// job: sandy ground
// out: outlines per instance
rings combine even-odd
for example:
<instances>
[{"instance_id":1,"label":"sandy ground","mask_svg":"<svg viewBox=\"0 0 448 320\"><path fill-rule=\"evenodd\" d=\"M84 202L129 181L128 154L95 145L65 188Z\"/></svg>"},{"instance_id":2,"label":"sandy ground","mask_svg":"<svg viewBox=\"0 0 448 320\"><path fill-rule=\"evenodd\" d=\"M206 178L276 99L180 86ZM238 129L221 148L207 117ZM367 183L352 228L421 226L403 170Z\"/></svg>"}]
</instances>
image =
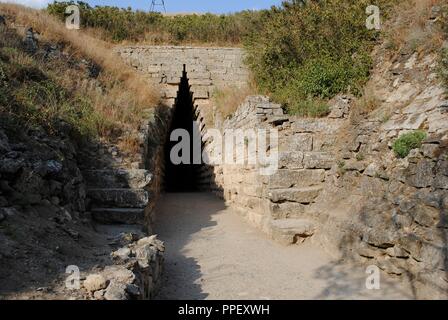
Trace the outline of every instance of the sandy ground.
<instances>
[{"instance_id":1,"label":"sandy ground","mask_svg":"<svg viewBox=\"0 0 448 320\"><path fill-rule=\"evenodd\" d=\"M308 244L284 247L269 240L264 234L245 223L241 217L225 206L223 202L211 194L203 193L194 194L166 194L159 202L155 231L167 245L164 283L158 298L162 300L167 299L250 299L259 300L284 299L412 299L412 290L397 279L393 279L381 274L381 290L367 290L365 284L367 275L365 268L333 261L321 248Z\"/></svg>"}]
</instances>

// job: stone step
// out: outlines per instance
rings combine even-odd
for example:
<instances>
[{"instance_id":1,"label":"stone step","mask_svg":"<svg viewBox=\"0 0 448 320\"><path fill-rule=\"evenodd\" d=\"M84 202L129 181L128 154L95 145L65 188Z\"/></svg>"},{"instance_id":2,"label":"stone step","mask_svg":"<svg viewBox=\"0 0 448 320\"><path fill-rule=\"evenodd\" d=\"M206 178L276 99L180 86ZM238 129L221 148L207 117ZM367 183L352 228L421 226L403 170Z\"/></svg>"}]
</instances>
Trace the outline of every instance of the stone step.
<instances>
[{"instance_id":1,"label":"stone step","mask_svg":"<svg viewBox=\"0 0 448 320\"><path fill-rule=\"evenodd\" d=\"M289 245L298 243L302 242L307 238L311 237L315 232L315 224L311 221L303 219L282 219L271 221L271 238L275 241L281 244L285 245Z\"/></svg>"},{"instance_id":2,"label":"stone step","mask_svg":"<svg viewBox=\"0 0 448 320\"><path fill-rule=\"evenodd\" d=\"M83 174L88 186L91 188L125 188L142 189L147 187L151 184L152 180L152 175L149 171L145 170L137 169L132 170L120 169L110 169L108 170L92 170L84 171Z\"/></svg>"},{"instance_id":3,"label":"stone step","mask_svg":"<svg viewBox=\"0 0 448 320\"><path fill-rule=\"evenodd\" d=\"M128 208L139 208L144 209L148 204L150 199L150 195L148 191L141 189L89 189L87 194L92 201L92 205L95 207L105 207Z\"/></svg>"},{"instance_id":4,"label":"stone step","mask_svg":"<svg viewBox=\"0 0 448 320\"><path fill-rule=\"evenodd\" d=\"M144 222L145 214L145 209L113 208L95 208L91 210L93 219L98 222L104 224L125 224L130 225L141 224Z\"/></svg>"},{"instance_id":5,"label":"stone step","mask_svg":"<svg viewBox=\"0 0 448 320\"><path fill-rule=\"evenodd\" d=\"M271 190L269 193L269 197L272 202L277 203L287 201L300 203L307 204L311 203L315 200L322 190L322 186L313 186L315 187L299 188L292 188Z\"/></svg>"}]
</instances>

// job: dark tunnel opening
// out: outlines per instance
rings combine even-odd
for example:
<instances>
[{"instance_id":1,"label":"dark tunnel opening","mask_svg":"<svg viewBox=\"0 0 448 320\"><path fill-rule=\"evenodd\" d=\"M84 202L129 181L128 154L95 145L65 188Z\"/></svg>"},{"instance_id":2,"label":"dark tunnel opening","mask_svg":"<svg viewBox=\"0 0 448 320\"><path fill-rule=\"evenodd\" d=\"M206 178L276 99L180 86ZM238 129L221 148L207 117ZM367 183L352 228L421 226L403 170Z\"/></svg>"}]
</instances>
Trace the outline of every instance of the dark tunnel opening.
<instances>
[{"instance_id":1,"label":"dark tunnel opening","mask_svg":"<svg viewBox=\"0 0 448 320\"><path fill-rule=\"evenodd\" d=\"M185 65L180 83L178 92L174 107L173 115L170 128L165 145L165 179L164 183L166 192L194 192L199 191L199 177L201 164L194 164L194 130L195 110L193 100L193 94L190 90L190 87ZM171 152L175 146L179 144L180 140L176 141L170 141L171 133L179 128L187 131L189 139L189 160L187 163L176 164L171 157ZM182 149L180 152L175 152L182 158L188 156L183 153L187 150Z\"/></svg>"}]
</instances>

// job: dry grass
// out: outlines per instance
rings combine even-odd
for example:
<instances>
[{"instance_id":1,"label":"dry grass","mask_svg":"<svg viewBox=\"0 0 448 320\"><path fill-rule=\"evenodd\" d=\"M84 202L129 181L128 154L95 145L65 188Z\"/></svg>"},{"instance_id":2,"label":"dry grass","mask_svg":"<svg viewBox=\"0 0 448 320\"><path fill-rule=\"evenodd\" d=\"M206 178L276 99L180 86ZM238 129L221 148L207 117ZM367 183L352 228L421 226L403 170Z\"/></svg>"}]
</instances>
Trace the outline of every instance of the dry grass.
<instances>
[{"instance_id":1,"label":"dry grass","mask_svg":"<svg viewBox=\"0 0 448 320\"><path fill-rule=\"evenodd\" d=\"M158 102L156 93L150 89L146 81L120 59L117 55L113 53L112 46L106 42L97 39L86 32L66 29L63 24L43 11L35 10L18 5L10 4L0 4L0 10L6 15L7 19L12 19L16 25L29 26L40 33L41 38L46 41L63 43L70 46L75 52L92 60L105 70L113 75L115 80L123 82L128 90L132 91L135 95L136 102L141 105L152 106Z\"/></svg>"},{"instance_id":2,"label":"dry grass","mask_svg":"<svg viewBox=\"0 0 448 320\"><path fill-rule=\"evenodd\" d=\"M350 122L353 124L357 124L365 117L380 107L382 102L375 93L374 89L370 88L369 83L364 89L363 94L360 98L356 100L350 113Z\"/></svg>"},{"instance_id":3,"label":"dry grass","mask_svg":"<svg viewBox=\"0 0 448 320\"><path fill-rule=\"evenodd\" d=\"M90 126L90 132L95 132L100 139L112 143L118 143L120 149L124 152L133 153L139 151L140 143L138 136L138 130L142 122L143 111L157 105L159 101L158 95L142 77L124 63L118 55L114 54L111 45L94 37L94 31L74 31L66 29L62 24L44 12L10 4L0 4L0 13L6 17L8 25L15 27L17 32L29 26L40 33L39 39L40 43L62 44L65 52L72 59L79 62L83 58L93 61L100 67L101 71L97 79L89 79L83 71L72 67L65 61L58 59L51 61L40 60L39 55L32 56L19 52L11 57L13 62L21 66L36 65L75 97L86 100L87 105L92 105L94 112L83 118L86 123L78 123L79 129ZM2 41L5 47L18 48L20 45L13 35L13 29L10 38L4 34ZM60 113L60 106L56 106Z\"/></svg>"},{"instance_id":4,"label":"dry grass","mask_svg":"<svg viewBox=\"0 0 448 320\"><path fill-rule=\"evenodd\" d=\"M255 94L256 90L254 85L250 84L241 88L233 86L227 86L222 88L216 89L212 96L212 102L215 107L220 114L225 118L226 118L232 115L244 101L247 96Z\"/></svg>"},{"instance_id":5,"label":"dry grass","mask_svg":"<svg viewBox=\"0 0 448 320\"><path fill-rule=\"evenodd\" d=\"M441 32L437 32L434 28L428 28L427 22L431 14L432 6L444 4L446 2L442 0L406 0L399 3L395 8L390 20L383 27L389 42L389 46L398 52L404 49L408 49L419 53L433 51L439 48L444 40Z\"/></svg>"}]
</instances>

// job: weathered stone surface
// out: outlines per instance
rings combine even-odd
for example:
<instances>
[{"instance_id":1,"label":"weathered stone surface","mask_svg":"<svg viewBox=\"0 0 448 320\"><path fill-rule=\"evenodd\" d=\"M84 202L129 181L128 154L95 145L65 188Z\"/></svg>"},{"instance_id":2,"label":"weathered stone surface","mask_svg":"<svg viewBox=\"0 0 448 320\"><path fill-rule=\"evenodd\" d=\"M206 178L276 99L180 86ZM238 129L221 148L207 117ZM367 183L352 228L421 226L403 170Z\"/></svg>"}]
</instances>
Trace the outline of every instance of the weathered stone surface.
<instances>
[{"instance_id":1,"label":"weathered stone surface","mask_svg":"<svg viewBox=\"0 0 448 320\"><path fill-rule=\"evenodd\" d=\"M145 210L137 208L138 209L130 208L119 208L115 209L111 208L95 208L91 210L94 220L106 224L138 224L143 222L145 217Z\"/></svg>"},{"instance_id":2,"label":"weathered stone surface","mask_svg":"<svg viewBox=\"0 0 448 320\"><path fill-rule=\"evenodd\" d=\"M145 208L148 204L150 199L148 191L141 189L89 189L88 192L89 196L94 204L99 207L107 207L130 208Z\"/></svg>"},{"instance_id":3,"label":"weathered stone surface","mask_svg":"<svg viewBox=\"0 0 448 320\"><path fill-rule=\"evenodd\" d=\"M286 151L288 152L279 152L279 168L284 169L303 169L304 167L303 163L304 155L302 152Z\"/></svg>"},{"instance_id":4,"label":"weathered stone surface","mask_svg":"<svg viewBox=\"0 0 448 320\"><path fill-rule=\"evenodd\" d=\"M280 139L279 143L279 147L280 151L287 151L285 152L292 151L296 152L301 151L312 151L313 147L313 137L311 134L305 133L299 133L292 136L288 136Z\"/></svg>"},{"instance_id":5,"label":"weathered stone surface","mask_svg":"<svg viewBox=\"0 0 448 320\"><path fill-rule=\"evenodd\" d=\"M127 262L130 258L131 253L131 249L124 247L112 253L112 258L123 262Z\"/></svg>"},{"instance_id":6,"label":"weathered stone surface","mask_svg":"<svg viewBox=\"0 0 448 320\"><path fill-rule=\"evenodd\" d=\"M412 234L407 234L409 235L404 235L399 238L398 242L403 249L410 253L412 257L418 261L421 261L421 255L422 241L416 235Z\"/></svg>"},{"instance_id":7,"label":"weathered stone surface","mask_svg":"<svg viewBox=\"0 0 448 320\"><path fill-rule=\"evenodd\" d=\"M409 254L404 250L396 246L395 247L389 248L386 251L387 255L391 257L402 258L404 259L409 257Z\"/></svg>"},{"instance_id":8,"label":"weathered stone surface","mask_svg":"<svg viewBox=\"0 0 448 320\"><path fill-rule=\"evenodd\" d=\"M282 189L272 190L269 194L271 201L275 203L287 201L302 203L309 203L313 202L320 193L323 187L317 186L318 187L300 188L296 188Z\"/></svg>"},{"instance_id":9,"label":"weathered stone surface","mask_svg":"<svg viewBox=\"0 0 448 320\"><path fill-rule=\"evenodd\" d=\"M122 301L127 300L130 298L129 297L126 290L128 285L112 281L111 282L107 288L105 293L104 296L105 299L111 301Z\"/></svg>"},{"instance_id":10,"label":"weathered stone surface","mask_svg":"<svg viewBox=\"0 0 448 320\"><path fill-rule=\"evenodd\" d=\"M365 162L361 161L353 160L348 160L350 161L346 161L345 164L344 169L348 171L353 171L364 172L365 168L366 170L367 165Z\"/></svg>"},{"instance_id":11,"label":"weathered stone surface","mask_svg":"<svg viewBox=\"0 0 448 320\"><path fill-rule=\"evenodd\" d=\"M440 212L438 209L422 205L421 204L417 204L416 206L412 208L410 212L416 223L417 223L422 226L427 227L431 227L435 225L436 221L440 216Z\"/></svg>"},{"instance_id":12,"label":"weathered stone surface","mask_svg":"<svg viewBox=\"0 0 448 320\"><path fill-rule=\"evenodd\" d=\"M275 189L290 188L299 185L302 187L305 187L318 185L325 180L325 170L321 169L317 170L280 170L274 175L269 177L269 186L271 189Z\"/></svg>"},{"instance_id":13,"label":"weathered stone surface","mask_svg":"<svg viewBox=\"0 0 448 320\"><path fill-rule=\"evenodd\" d=\"M407 179L407 183L412 186L419 188L423 188L430 187L434 181L434 174L435 162L427 160L422 160L415 166L411 166L409 174Z\"/></svg>"},{"instance_id":14,"label":"weathered stone surface","mask_svg":"<svg viewBox=\"0 0 448 320\"><path fill-rule=\"evenodd\" d=\"M110 188L124 188L143 189L151 185L152 179L152 175L149 171L145 170L130 170L118 169L116 170L95 170L85 171L84 174L86 181L91 188L101 188L106 186Z\"/></svg>"},{"instance_id":15,"label":"weathered stone surface","mask_svg":"<svg viewBox=\"0 0 448 320\"><path fill-rule=\"evenodd\" d=\"M84 282L83 285L85 289L92 293L99 290L106 289L107 285L107 281L102 275L98 274L94 275L89 275Z\"/></svg>"},{"instance_id":16,"label":"weathered stone surface","mask_svg":"<svg viewBox=\"0 0 448 320\"><path fill-rule=\"evenodd\" d=\"M270 210L272 218L277 219L295 218L299 217L305 212L306 206L306 205L298 203L292 202L286 202L284 203L272 203L270 206Z\"/></svg>"},{"instance_id":17,"label":"weathered stone surface","mask_svg":"<svg viewBox=\"0 0 448 320\"><path fill-rule=\"evenodd\" d=\"M314 224L310 221L301 219L285 219L281 220L275 220L271 222L271 235L272 239L284 245L288 245L296 243L301 239L307 238L311 236L315 233L315 228Z\"/></svg>"},{"instance_id":18,"label":"weathered stone surface","mask_svg":"<svg viewBox=\"0 0 448 320\"><path fill-rule=\"evenodd\" d=\"M374 248L368 245L363 244L357 251L360 256L365 258L372 259L377 258L381 253L381 251L377 249L379 248Z\"/></svg>"},{"instance_id":19,"label":"weathered stone surface","mask_svg":"<svg viewBox=\"0 0 448 320\"><path fill-rule=\"evenodd\" d=\"M331 169L335 162L335 158L332 154L325 152L305 152L304 155L304 165L306 169Z\"/></svg>"}]
</instances>

